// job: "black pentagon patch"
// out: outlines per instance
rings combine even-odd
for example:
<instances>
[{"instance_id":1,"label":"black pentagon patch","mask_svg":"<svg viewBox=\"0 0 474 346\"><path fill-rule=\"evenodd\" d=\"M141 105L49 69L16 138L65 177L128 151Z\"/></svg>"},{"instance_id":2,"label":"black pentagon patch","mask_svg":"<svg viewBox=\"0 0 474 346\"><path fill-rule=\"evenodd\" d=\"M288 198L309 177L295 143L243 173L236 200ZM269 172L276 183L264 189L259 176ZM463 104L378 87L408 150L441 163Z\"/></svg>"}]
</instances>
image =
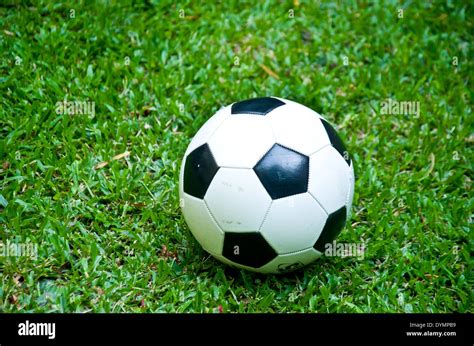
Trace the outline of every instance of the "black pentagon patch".
<instances>
[{"instance_id":1,"label":"black pentagon patch","mask_svg":"<svg viewBox=\"0 0 474 346\"><path fill-rule=\"evenodd\" d=\"M219 168L216 163L208 144L204 144L194 150L187 156L184 169L183 186L184 192L198 198L203 198L212 180Z\"/></svg>"},{"instance_id":2,"label":"black pentagon patch","mask_svg":"<svg viewBox=\"0 0 474 346\"><path fill-rule=\"evenodd\" d=\"M266 264L276 257L277 254L260 233L254 232L247 233L227 232L225 234L223 250L223 256L228 259L236 263L254 268L258 268Z\"/></svg>"},{"instance_id":3,"label":"black pentagon patch","mask_svg":"<svg viewBox=\"0 0 474 346\"><path fill-rule=\"evenodd\" d=\"M277 144L275 144L257 164L254 168L253 168L260 180L272 199L276 199L297 194L306 192L308 187L309 165L309 157L300 153Z\"/></svg>"},{"instance_id":4,"label":"black pentagon patch","mask_svg":"<svg viewBox=\"0 0 474 346\"><path fill-rule=\"evenodd\" d=\"M231 108L231 114L248 114L265 115L267 114L276 108L286 104L278 99L270 97L263 97L261 98L255 98L242 101L233 104Z\"/></svg>"},{"instance_id":5,"label":"black pentagon patch","mask_svg":"<svg viewBox=\"0 0 474 346\"><path fill-rule=\"evenodd\" d=\"M346 218L347 214L346 208L345 206L330 214L320 235L317 241L314 246L317 251L324 253L325 249L325 245L332 242L336 238L343 228L346 222Z\"/></svg>"},{"instance_id":6,"label":"black pentagon patch","mask_svg":"<svg viewBox=\"0 0 474 346\"><path fill-rule=\"evenodd\" d=\"M344 159L349 166L351 161L350 156L343 143L341 139L334 128L326 121L323 119L321 119L322 123L325 128L329 138L332 145L340 154Z\"/></svg>"}]
</instances>

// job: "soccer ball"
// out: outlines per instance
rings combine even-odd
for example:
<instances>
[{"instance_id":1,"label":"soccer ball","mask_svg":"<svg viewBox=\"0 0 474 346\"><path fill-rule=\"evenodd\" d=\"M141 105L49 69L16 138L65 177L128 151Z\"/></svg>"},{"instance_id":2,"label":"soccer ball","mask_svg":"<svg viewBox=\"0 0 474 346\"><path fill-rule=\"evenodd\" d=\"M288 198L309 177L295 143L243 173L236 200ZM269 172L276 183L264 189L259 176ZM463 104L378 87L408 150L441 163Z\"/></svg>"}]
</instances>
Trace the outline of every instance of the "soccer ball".
<instances>
[{"instance_id":1,"label":"soccer ball","mask_svg":"<svg viewBox=\"0 0 474 346\"><path fill-rule=\"evenodd\" d=\"M313 261L324 253L325 245L331 243L343 228L349 216L354 192L354 174L352 161L341 140L332 126L318 113L296 102L274 97L263 97L238 102L221 109L205 123L197 133L186 150L180 173L180 203L186 222L195 238L207 252L224 263L262 273L281 273L298 269Z\"/></svg>"}]
</instances>

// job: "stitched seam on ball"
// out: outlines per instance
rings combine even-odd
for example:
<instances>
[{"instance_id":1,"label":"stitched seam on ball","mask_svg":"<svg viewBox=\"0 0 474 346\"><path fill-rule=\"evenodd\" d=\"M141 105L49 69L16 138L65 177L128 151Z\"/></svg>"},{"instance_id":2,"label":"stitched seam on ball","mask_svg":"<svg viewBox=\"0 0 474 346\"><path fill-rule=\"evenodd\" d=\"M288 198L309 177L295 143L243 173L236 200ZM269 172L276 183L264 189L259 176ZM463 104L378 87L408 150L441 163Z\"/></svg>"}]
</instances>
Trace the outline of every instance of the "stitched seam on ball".
<instances>
[{"instance_id":1,"label":"stitched seam on ball","mask_svg":"<svg viewBox=\"0 0 474 346\"><path fill-rule=\"evenodd\" d=\"M256 174L255 170L254 169L272 148L277 144L279 144L275 141L276 139L273 133L273 128L272 130L272 134L274 141L270 148L265 151L260 157L257 161L257 163L250 169L254 170L255 174ZM259 179L260 181L260 178Z\"/></svg>"},{"instance_id":2,"label":"stitched seam on ball","mask_svg":"<svg viewBox=\"0 0 474 346\"><path fill-rule=\"evenodd\" d=\"M309 157L315 155L315 154L329 146L333 146L332 145L330 142L329 144L325 144L325 145L319 148L315 151L308 155Z\"/></svg>"},{"instance_id":3,"label":"stitched seam on ball","mask_svg":"<svg viewBox=\"0 0 474 346\"><path fill-rule=\"evenodd\" d=\"M240 167L224 166L219 166L219 168L230 169L248 170L253 170L253 168L252 167L248 168L250 167Z\"/></svg>"},{"instance_id":4,"label":"stitched seam on ball","mask_svg":"<svg viewBox=\"0 0 474 346\"><path fill-rule=\"evenodd\" d=\"M324 207L314 195L309 191L308 192L310 195L316 202L324 212L325 213L328 218L329 216L329 214Z\"/></svg>"},{"instance_id":5,"label":"stitched seam on ball","mask_svg":"<svg viewBox=\"0 0 474 346\"><path fill-rule=\"evenodd\" d=\"M263 225L266 220L271 208L272 204L273 204L273 200L271 200L271 202L268 208L267 209L267 210L261 223L258 229L259 234Z\"/></svg>"},{"instance_id":6,"label":"stitched seam on ball","mask_svg":"<svg viewBox=\"0 0 474 346\"><path fill-rule=\"evenodd\" d=\"M308 247L304 249L290 252L282 253L278 253L279 256L288 255L294 254L306 251L310 249L312 249L319 253L322 253L317 250L312 247L314 246L309 246L311 247Z\"/></svg>"},{"instance_id":7,"label":"stitched seam on ball","mask_svg":"<svg viewBox=\"0 0 474 346\"><path fill-rule=\"evenodd\" d=\"M209 143L212 137L216 132L222 125L230 116L227 114L225 114L224 118L218 125L211 133L208 137L206 141L206 144L208 144L210 149L211 149ZM211 152L212 154L212 149Z\"/></svg>"},{"instance_id":8,"label":"stitched seam on ball","mask_svg":"<svg viewBox=\"0 0 474 346\"><path fill-rule=\"evenodd\" d=\"M348 178L349 187L348 192L346 198L346 203L345 203L347 211L346 214L347 219L346 220L346 225L349 220L349 219L351 212L349 208L349 200L351 193L351 189L352 185L353 184L354 184L354 191L355 189L355 178L354 176L354 181L352 182L352 178L351 178L353 174L352 175L353 167L352 168L353 163L351 159L351 167L349 167L349 171Z\"/></svg>"},{"instance_id":9,"label":"stitched seam on ball","mask_svg":"<svg viewBox=\"0 0 474 346\"><path fill-rule=\"evenodd\" d=\"M310 195L317 203L323 210L326 214L328 217L329 215L325 209L315 196L312 194L309 188L310 188L311 174L311 169L312 161L311 156L322 150L328 146L331 146L331 144L327 144L317 150L315 152L308 156L309 157L308 178L307 182L308 186L307 187L307 191Z\"/></svg>"},{"instance_id":10,"label":"stitched seam on ball","mask_svg":"<svg viewBox=\"0 0 474 346\"><path fill-rule=\"evenodd\" d=\"M225 232L221 227L217 221L217 220L211 211L205 199L203 199L204 204L211 218L214 222L220 231L225 235Z\"/></svg>"},{"instance_id":11,"label":"stitched seam on ball","mask_svg":"<svg viewBox=\"0 0 474 346\"><path fill-rule=\"evenodd\" d=\"M272 132L272 136L273 136L274 143L277 143L277 139L274 128L273 129L272 123L267 117L267 121L269 125Z\"/></svg>"},{"instance_id":12,"label":"stitched seam on ball","mask_svg":"<svg viewBox=\"0 0 474 346\"><path fill-rule=\"evenodd\" d=\"M268 115L269 113L277 108L284 106L282 104L271 109L267 112L265 113L253 111L247 111L240 113L230 113L233 115L256 115L261 116L263 117Z\"/></svg>"},{"instance_id":13,"label":"stitched seam on ball","mask_svg":"<svg viewBox=\"0 0 474 346\"><path fill-rule=\"evenodd\" d=\"M311 173L311 169L312 161L311 156L307 156L309 157L308 170L307 188L307 193L308 193L314 198L311 193L309 189L310 185Z\"/></svg>"},{"instance_id":14,"label":"stitched seam on ball","mask_svg":"<svg viewBox=\"0 0 474 346\"><path fill-rule=\"evenodd\" d=\"M302 155L309 158L309 155L304 154L296 150L284 145L277 142L274 144L277 144L282 147L291 151L297 154Z\"/></svg>"}]
</instances>

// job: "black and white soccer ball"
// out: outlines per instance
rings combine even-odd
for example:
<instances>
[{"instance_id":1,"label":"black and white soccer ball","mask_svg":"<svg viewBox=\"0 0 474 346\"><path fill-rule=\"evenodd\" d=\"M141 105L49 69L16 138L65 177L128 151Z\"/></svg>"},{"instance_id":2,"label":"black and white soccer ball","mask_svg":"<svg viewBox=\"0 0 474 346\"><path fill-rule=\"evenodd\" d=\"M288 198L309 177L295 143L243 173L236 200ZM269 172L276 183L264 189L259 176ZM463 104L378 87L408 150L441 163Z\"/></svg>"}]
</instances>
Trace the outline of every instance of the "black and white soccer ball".
<instances>
[{"instance_id":1,"label":"black and white soccer ball","mask_svg":"<svg viewBox=\"0 0 474 346\"><path fill-rule=\"evenodd\" d=\"M287 272L300 268L321 256L327 243L331 243L343 228L350 212L354 190L354 173L351 159L335 129L318 113L296 102L274 97L263 97L238 102L221 109L202 126L187 148L180 171L180 204L186 221L193 235L206 251L224 263L258 272L269 273Z\"/></svg>"}]
</instances>

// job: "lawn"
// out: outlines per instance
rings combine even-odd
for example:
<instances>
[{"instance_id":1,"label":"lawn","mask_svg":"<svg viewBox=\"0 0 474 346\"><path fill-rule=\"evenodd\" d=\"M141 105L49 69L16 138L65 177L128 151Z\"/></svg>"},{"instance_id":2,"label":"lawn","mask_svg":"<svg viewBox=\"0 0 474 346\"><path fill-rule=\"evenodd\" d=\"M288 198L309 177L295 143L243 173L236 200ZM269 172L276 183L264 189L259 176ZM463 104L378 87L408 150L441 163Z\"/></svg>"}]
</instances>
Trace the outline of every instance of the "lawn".
<instances>
[{"instance_id":1,"label":"lawn","mask_svg":"<svg viewBox=\"0 0 474 346\"><path fill-rule=\"evenodd\" d=\"M473 11L468 1L398 2L341 1L337 2L275 1L238 3L233 1L218 3L151 1L73 1L54 4L50 1L7 1L0 9L0 242L36 246L37 256L0 256L0 312L468 312L473 310L470 253L473 201L471 188L474 134L472 121ZM201 125L221 107L244 98L273 95L293 100L313 108L335 125L355 160L356 182L352 217L338 239L346 243L365 243L365 257L324 257L299 272L283 275L262 275L230 268L207 255L190 233L179 208L178 179L181 160L189 142ZM419 105L419 112L383 109L386 102L411 102ZM89 112L65 104L68 111L58 109L63 102L86 102Z\"/></svg>"}]
</instances>

